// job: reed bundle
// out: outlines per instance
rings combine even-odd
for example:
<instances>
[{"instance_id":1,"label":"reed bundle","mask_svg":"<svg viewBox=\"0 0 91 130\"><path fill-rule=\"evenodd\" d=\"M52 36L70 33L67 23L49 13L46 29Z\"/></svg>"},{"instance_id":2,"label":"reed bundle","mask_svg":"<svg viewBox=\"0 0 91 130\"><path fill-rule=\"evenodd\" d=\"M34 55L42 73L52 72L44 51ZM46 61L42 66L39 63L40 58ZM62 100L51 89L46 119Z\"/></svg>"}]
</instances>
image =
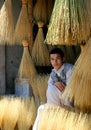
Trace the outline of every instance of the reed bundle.
<instances>
[{"instance_id":1,"label":"reed bundle","mask_svg":"<svg viewBox=\"0 0 91 130\"><path fill-rule=\"evenodd\" d=\"M2 129L5 130L14 130L15 127L17 123L20 111L20 107L21 103L19 99L17 98L6 98L7 102L7 106L4 112L3 123Z\"/></svg>"},{"instance_id":2,"label":"reed bundle","mask_svg":"<svg viewBox=\"0 0 91 130\"><path fill-rule=\"evenodd\" d=\"M91 120L91 115L90 115L86 113L85 114L81 113L77 113L73 111L71 111L65 108L52 106L47 105L49 106L45 106L45 107L42 111L41 113L39 122L38 127L39 130L44 130L42 129L46 130L50 129L51 130L74 130L72 129L76 130L80 130L81 129L86 130L90 130L91 128L91 123L90 118Z\"/></svg>"},{"instance_id":3,"label":"reed bundle","mask_svg":"<svg viewBox=\"0 0 91 130\"><path fill-rule=\"evenodd\" d=\"M89 1L85 0L79 0L81 1L73 0L56 0L54 6L52 14L50 21L46 38L45 42L48 44L57 45L75 45L80 44L84 41L87 41L90 36L90 22L88 14L88 7Z\"/></svg>"},{"instance_id":4,"label":"reed bundle","mask_svg":"<svg viewBox=\"0 0 91 130\"><path fill-rule=\"evenodd\" d=\"M90 61L91 55L91 38L90 38L87 43L84 47L84 48L80 55L75 64L73 73L69 83L66 88L63 94L63 96L64 100L67 96L68 94L69 99L72 101L74 101L74 105L76 109L81 111L84 112L91 112L91 95L90 91L91 87L91 74L90 69L91 71L90 67L91 69L91 59Z\"/></svg>"},{"instance_id":5,"label":"reed bundle","mask_svg":"<svg viewBox=\"0 0 91 130\"><path fill-rule=\"evenodd\" d=\"M37 73L37 72L33 63L31 57L29 53L28 47L28 43L27 40L23 40L22 43L24 48L22 57L20 65L18 74L19 78L28 78L30 81L31 83L32 81L36 75Z\"/></svg>"},{"instance_id":6,"label":"reed bundle","mask_svg":"<svg viewBox=\"0 0 91 130\"><path fill-rule=\"evenodd\" d=\"M28 12L27 5L27 0L22 0L22 6L20 14L15 28L14 41L14 42L18 43L22 44L21 43L23 39L27 39L28 41L29 42L30 42L30 38L31 34L30 29L31 25L30 24Z\"/></svg>"},{"instance_id":7,"label":"reed bundle","mask_svg":"<svg viewBox=\"0 0 91 130\"><path fill-rule=\"evenodd\" d=\"M0 99L0 128L2 128L4 115L6 108L7 110L7 105L8 105L7 101L4 97L3 99Z\"/></svg>"},{"instance_id":8,"label":"reed bundle","mask_svg":"<svg viewBox=\"0 0 91 130\"><path fill-rule=\"evenodd\" d=\"M41 22L46 23L47 21L47 15L46 11L47 13L46 5L46 1L44 0L37 0L34 6L33 13L34 18L36 22L43 21Z\"/></svg>"},{"instance_id":9,"label":"reed bundle","mask_svg":"<svg viewBox=\"0 0 91 130\"><path fill-rule=\"evenodd\" d=\"M30 24L30 42L29 47L30 53L31 53L33 45L33 27L32 23L33 19L33 5L32 0L28 0L28 12Z\"/></svg>"},{"instance_id":10,"label":"reed bundle","mask_svg":"<svg viewBox=\"0 0 91 130\"><path fill-rule=\"evenodd\" d=\"M48 23L49 23L51 16L54 4L54 0L47 0L47 17L48 21L47 19Z\"/></svg>"},{"instance_id":11,"label":"reed bundle","mask_svg":"<svg viewBox=\"0 0 91 130\"><path fill-rule=\"evenodd\" d=\"M49 76L48 74L44 75L44 74L40 75L37 75L35 79L33 81L32 86L35 98L36 98L36 106L39 106L41 104L46 103L46 94L47 84Z\"/></svg>"},{"instance_id":12,"label":"reed bundle","mask_svg":"<svg viewBox=\"0 0 91 130\"><path fill-rule=\"evenodd\" d=\"M20 110L19 117L17 123L18 129L21 130L29 130L33 124L36 116L37 111L33 100L32 97L30 101L30 99L25 99L21 100L21 108L20 106L21 112Z\"/></svg>"},{"instance_id":13,"label":"reed bundle","mask_svg":"<svg viewBox=\"0 0 91 130\"><path fill-rule=\"evenodd\" d=\"M49 52L47 48L46 44L44 44L44 40L43 27L44 23L42 22L38 22L38 32L34 42L34 45L32 51L32 59L34 63L34 65L39 66L49 66L50 65L49 58Z\"/></svg>"},{"instance_id":14,"label":"reed bundle","mask_svg":"<svg viewBox=\"0 0 91 130\"><path fill-rule=\"evenodd\" d=\"M13 40L14 36L14 21L12 11L12 1L10 0L5 0L5 1L0 11L0 44L14 45L12 44L14 44Z\"/></svg>"}]
</instances>

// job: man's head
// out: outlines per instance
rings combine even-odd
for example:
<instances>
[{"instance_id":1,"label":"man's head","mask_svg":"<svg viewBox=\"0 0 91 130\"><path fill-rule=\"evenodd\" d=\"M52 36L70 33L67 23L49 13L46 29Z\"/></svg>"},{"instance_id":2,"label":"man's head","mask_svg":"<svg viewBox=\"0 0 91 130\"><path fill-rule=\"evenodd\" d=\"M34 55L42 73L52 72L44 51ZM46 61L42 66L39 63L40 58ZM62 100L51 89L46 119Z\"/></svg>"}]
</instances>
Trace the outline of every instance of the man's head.
<instances>
[{"instance_id":1,"label":"man's head","mask_svg":"<svg viewBox=\"0 0 91 130\"><path fill-rule=\"evenodd\" d=\"M50 61L53 67L57 70L59 70L63 64L64 53L63 52L60 48L55 48L51 50L50 53Z\"/></svg>"}]
</instances>

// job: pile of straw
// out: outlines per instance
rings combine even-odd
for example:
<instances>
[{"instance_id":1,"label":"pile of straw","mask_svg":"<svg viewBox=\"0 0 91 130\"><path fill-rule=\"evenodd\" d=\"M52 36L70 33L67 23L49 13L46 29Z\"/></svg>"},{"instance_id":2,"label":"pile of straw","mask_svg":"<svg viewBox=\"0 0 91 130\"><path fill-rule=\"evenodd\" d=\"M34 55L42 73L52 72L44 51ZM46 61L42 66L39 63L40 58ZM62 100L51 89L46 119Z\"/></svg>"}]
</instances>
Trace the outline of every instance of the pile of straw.
<instances>
[{"instance_id":1,"label":"pile of straw","mask_svg":"<svg viewBox=\"0 0 91 130\"><path fill-rule=\"evenodd\" d=\"M14 44L13 40L14 36L14 21L12 11L12 4L11 0L5 0L5 1L0 11L0 44L4 44L13 45Z\"/></svg>"},{"instance_id":2,"label":"pile of straw","mask_svg":"<svg viewBox=\"0 0 91 130\"><path fill-rule=\"evenodd\" d=\"M27 5L27 0L22 0L22 6L20 14L15 28L14 41L14 42L18 43L22 44L21 43L23 39L27 39L28 41L29 42L30 42L30 38L31 34L30 29L31 25L30 24L28 12Z\"/></svg>"},{"instance_id":3,"label":"pile of straw","mask_svg":"<svg viewBox=\"0 0 91 130\"><path fill-rule=\"evenodd\" d=\"M44 40L43 27L44 23L42 22L38 22L38 32L35 39L34 44L32 51L32 59L34 63L34 65L39 66L49 66L50 65L49 58L49 52L47 47L45 43L44 45Z\"/></svg>"},{"instance_id":4,"label":"pile of straw","mask_svg":"<svg viewBox=\"0 0 91 130\"><path fill-rule=\"evenodd\" d=\"M91 70L90 72L91 68L91 38L90 38L87 43L84 47L84 48L80 55L75 64L73 73L70 81L65 90L63 94L63 96L64 100L67 96L68 94L69 99L72 101L74 101L74 105L76 109L81 111L84 112L91 112L91 91L90 93L91 89Z\"/></svg>"},{"instance_id":5,"label":"pile of straw","mask_svg":"<svg viewBox=\"0 0 91 130\"><path fill-rule=\"evenodd\" d=\"M47 44L58 45L58 44L65 45L75 45L80 44L84 41L87 41L90 36L90 21L89 17L91 17L91 14L88 14L88 4L91 2L87 0L70 0L72 1L68 0L56 0L54 6L51 18L48 29L48 32L46 38L46 42ZM90 11L91 13L91 10L89 10Z\"/></svg>"},{"instance_id":6,"label":"pile of straw","mask_svg":"<svg viewBox=\"0 0 91 130\"><path fill-rule=\"evenodd\" d=\"M28 47L28 43L27 40L23 40L22 43L24 48L22 57L19 69L18 76L20 78L28 78L30 81L31 82L34 78L36 76L37 72L33 63L31 57L29 53Z\"/></svg>"},{"instance_id":7,"label":"pile of straw","mask_svg":"<svg viewBox=\"0 0 91 130\"><path fill-rule=\"evenodd\" d=\"M39 122L38 127L39 130L49 130L47 129L54 130L74 130L72 129L77 130L90 130L91 128L91 113L89 116L86 112L85 114L81 113L77 113L73 111L71 111L61 107L49 106L45 106L45 107L42 111L41 113Z\"/></svg>"}]
</instances>

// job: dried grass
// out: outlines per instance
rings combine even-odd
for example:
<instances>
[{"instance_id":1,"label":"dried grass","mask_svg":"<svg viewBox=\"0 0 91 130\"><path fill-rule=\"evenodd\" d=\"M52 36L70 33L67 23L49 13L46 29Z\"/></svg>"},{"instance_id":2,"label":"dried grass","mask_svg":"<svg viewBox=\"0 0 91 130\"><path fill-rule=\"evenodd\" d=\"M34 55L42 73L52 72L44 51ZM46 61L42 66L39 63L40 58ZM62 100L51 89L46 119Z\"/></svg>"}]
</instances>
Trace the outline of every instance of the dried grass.
<instances>
[{"instance_id":1,"label":"dried grass","mask_svg":"<svg viewBox=\"0 0 91 130\"><path fill-rule=\"evenodd\" d=\"M50 21L46 38L46 41L44 41L48 44L57 45L75 45L80 44L84 41L87 41L90 36L90 21L88 15L88 9L87 5L89 1L80 0L80 1L75 0L69 1L71 0L56 0L54 6L52 14Z\"/></svg>"},{"instance_id":2,"label":"dried grass","mask_svg":"<svg viewBox=\"0 0 91 130\"><path fill-rule=\"evenodd\" d=\"M26 0L24 4L22 1L22 6L20 14L15 28L14 41L15 42L19 44L21 44L21 43L23 39L27 39L28 41L29 42L30 42L30 38L31 34L30 29L31 25L30 24L28 12L27 6L27 2Z\"/></svg>"},{"instance_id":3,"label":"dried grass","mask_svg":"<svg viewBox=\"0 0 91 130\"><path fill-rule=\"evenodd\" d=\"M43 25L43 22L39 22L38 25L38 32L35 39L34 44L32 51L32 59L34 63L34 65L39 66L49 66L50 65L49 58L49 52L47 48L46 44L44 44L44 40L43 27L42 29Z\"/></svg>"},{"instance_id":4,"label":"dried grass","mask_svg":"<svg viewBox=\"0 0 91 130\"><path fill-rule=\"evenodd\" d=\"M90 118L91 120L91 115L90 115L86 113L85 114L81 113L77 113L73 111L71 111L65 108L52 106L46 105L42 111L41 113L39 122L38 127L39 130L44 130L42 129L47 130L82 130L80 129L85 130L90 130L91 128L91 123Z\"/></svg>"},{"instance_id":5,"label":"dried grass","mask_svg":"<svg viewBox=\"0 0 91 130\"><path fill-rule=\"evenodd\" d=\"M37 0L34 6L33 13L34 18L36 22L43 21L41 22L46 23L47 21L47 15L46 11L47 13L46 4L46 0Z\"/></svg>"},{"instance_id":6,"label":"dried grass","mask_svg":"<svg viewBox=\"0 0 91 130\"><path fill-rule=\"evenodd\" d=\"M14 45L12 44L14 44L13 40L14 36L14 21L12 11L12 4L11 0L5 0L5 1L0 11L0 44Z\"/></svg>"},{"instance_id":7,"label":"dried grass","mask_svg":"<svg viewBox=\"0 0 91 130\"><path fill-rule=\"evenodd\" d=\"M35 79L33 81L31 85L32 87L35 98L35 102L37 107L41 104L46 103L46 90L48 85L47 84L49 76L47 73L46 75L42 74L43 75L37 75Z\"/></svg>"},{"instance_id":8,"label":"dried grass","mask_svg":"<svg viewBox=\"0 0 91 130\"><path fill-rule=\"evenodd\" d=\"M91 38L90 38L87 43L80 55L75 64L73 73L69 83L66 88L63 95L64 100L66 96L67 98L67 94L71 101L74 101L75 108L81 111L86 112L91 112L91 91L90 93L91 85L91 74L90 69L91 71L90 67L91 69L91 61L90 63L91 59L90 60L91 56Z\"/></svg>"},{"instance_id":9,"label":"dried grass","mask_svg":"<svg viewBox=\"0 0 91 130\"><path fill-rule=\"evenodd\" d=\"M28 42L25 40L22 41L24 48L23 53L20 65L18 74L19 78L28 78L30 81L31 83L32 81L36 75L37 73L37 72L33 63L31 57L29 53L28 46Z\"/></svg>"}]
</instances>

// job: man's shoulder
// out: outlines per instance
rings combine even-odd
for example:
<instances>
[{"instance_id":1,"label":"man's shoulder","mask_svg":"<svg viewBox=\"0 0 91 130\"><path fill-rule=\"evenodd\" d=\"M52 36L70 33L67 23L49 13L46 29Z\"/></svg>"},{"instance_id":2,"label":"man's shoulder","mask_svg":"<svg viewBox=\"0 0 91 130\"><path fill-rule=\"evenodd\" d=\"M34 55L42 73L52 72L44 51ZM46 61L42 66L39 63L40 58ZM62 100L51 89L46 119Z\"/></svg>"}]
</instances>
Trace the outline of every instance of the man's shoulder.
<instances>
[{"instance_id":1,"label":"man's shoulder","mask_svg":"<svg viewBox=\"0 0 91 130\"><path fill-rule=\"evenodd\" d=\"M69 63L64 63L64 68L68 69L72 69L73 68L73 64Z\"/></svg>"}]
</instances>

